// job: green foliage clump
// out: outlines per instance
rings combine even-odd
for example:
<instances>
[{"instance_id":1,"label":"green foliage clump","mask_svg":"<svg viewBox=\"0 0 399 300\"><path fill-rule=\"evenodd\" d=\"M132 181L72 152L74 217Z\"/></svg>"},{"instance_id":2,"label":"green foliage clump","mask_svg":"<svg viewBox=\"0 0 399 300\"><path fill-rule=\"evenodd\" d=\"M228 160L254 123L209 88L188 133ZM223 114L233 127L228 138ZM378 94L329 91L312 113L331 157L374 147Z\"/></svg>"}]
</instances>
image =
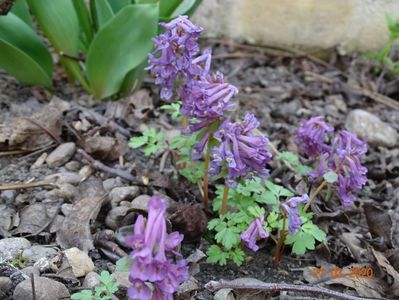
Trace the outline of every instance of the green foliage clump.
<instances>
[{"instance_id":1,"label":"green foliage clump","mask_svg":"<svg viewBox=\"0 0 399 300\"><path fill-rule=\"evenodd\" d=\"M51 55L46 45L36 31L35 20L57 54L68 78L71 83L78 81L86 91L100 99L121 97L140 86L148 52L152 49L153 45L151 39L159 32L158 21L168 21L180 15L191 14L198 4L198 0L181 1L177 0L153 0L149 1L135 0L55 0L17 0L14 6L7 16L0 16L0 66L23 83L43 86L52 90L53 63Z\"/></svg>"},{"instance_id":2,"label":"green foliage clump","mask_svg":"<svg viewBox=\"0 0 399 300\"><path fill-rule=\"evenodd\" d=\"M111 274L107 271L102 271L99 277L100 281L99 285L95 287L94 291L92 290L83 290L77 293L72 294L70 299L77 300L108 300L112 299L112 295L118 291L119 287L119 283L115 279L113 274Z\"/></svg>"},{"instance_id":3,"label":"green foliage clump","mask_svg":"<svg viewBox=\"0 0 399 300\"><path fill-rule=\"evenodd\" d=\"M154 128L149 128L145 130L144 131L141 136L131 138L128 145L132 148L134 149L138 148L143 147L144 153L147 156L151 156L149 155L154 154L160 151L164 148L164 137L163 133L159 131L159 132Z\"/></svg>"}]
</instances>

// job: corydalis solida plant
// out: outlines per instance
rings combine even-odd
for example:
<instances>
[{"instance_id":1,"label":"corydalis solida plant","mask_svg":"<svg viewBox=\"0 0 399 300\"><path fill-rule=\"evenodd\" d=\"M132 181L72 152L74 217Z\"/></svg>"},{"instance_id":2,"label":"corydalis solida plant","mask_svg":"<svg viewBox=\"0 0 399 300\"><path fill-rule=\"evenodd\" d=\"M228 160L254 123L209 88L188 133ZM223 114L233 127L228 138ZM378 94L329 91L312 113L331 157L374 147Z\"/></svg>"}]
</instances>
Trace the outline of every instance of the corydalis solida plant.
<instances>
[{"instance_id":1,"label":"corydalis solida plant","mask_svg":"<svg viewBox=\"0 0 399 300\"><path fill-rule=\"evenodd\" d=\"M314 183L321 182L319 186L313 194L305 207L305 211L325 186L330 185L336 193L343 206L349 206L356 198L353 193L361 188L366 183L367 179L366 175L367 169L361 163L361 158L367 151L367 147L366 142L361 140L354 134L345 130L341 130L333 136L334 129L325 123L321 116L312 118L307 121L303 122L301 127L296 131L296 143L301 150L312 159L317 158L318 162L317 167L315 172L310 172L309 175L312 179ZM326 142L328 136L331 140L331 144Z\"/></svg>"},{"instance_id":2,"label":"corydalis solida plant","mask_svg":"<svg viewBox=\"0 0 399 300\"><path fill-rule=\"evenodd\" d=\"M165 216L166 208L166 201L154 195L150 200L148 206L148 217L146 221L142 215L139 215L134 226L134 234L126 240L128 244L133 250L129 256L133 261L129 271L129 281L133 284L128 290L129 298L133 300L154 300L173 299L173 293L178 290L180 283L188 279L188 270L187 263L175 249L180 244L183 239L183 235L176 232L169 234L167 233Z\"/></svg>"},{"instance_id":3,"label":"corydalis solida plant","mask_svg":"<svg viewBox=\"0 0 399 300\"><path fill-rule=\"evenodd\" d=\"M204 194L204 208L208 208L208 172L211 159L211 152L213 152L212 166L209 173L214 174L227 171L225 197L221 211L223 215L226 211L228 186L234 186L238 180L251 177L256 174L267 174L265 164L270 160L271 156L267 149L268 141L266 137L253 135L252 130L258 127L259 123L253 115L247 115L243 122L231 123L225 114L234 108L231 99L239 91L236 87L226 82L221 72L210 73L211 59L211 49L206 49L200 56L198 41L202 28L194 25L184 16L180 16L168 24L160 23L165 32L154 39L155 49L154 53L149 55L149 69L155 77L155 83L161 86L161 98L168 100L175 94L183 101L181 112L189 122L188 127L184 129L185 133L199 132L198 141L191 151L193 159L200 158L208 144L205 154ZM217 145L211 150L211 142Z\"/></svg>"}]
</instances>

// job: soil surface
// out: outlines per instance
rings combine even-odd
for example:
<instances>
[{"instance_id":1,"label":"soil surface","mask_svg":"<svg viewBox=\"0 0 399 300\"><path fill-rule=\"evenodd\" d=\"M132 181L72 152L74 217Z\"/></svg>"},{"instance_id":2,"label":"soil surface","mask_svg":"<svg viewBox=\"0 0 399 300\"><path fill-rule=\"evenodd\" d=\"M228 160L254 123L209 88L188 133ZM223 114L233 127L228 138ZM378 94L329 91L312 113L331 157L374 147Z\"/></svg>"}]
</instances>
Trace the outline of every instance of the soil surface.
<instances>
[{"instance_id":1,"label":"soil surface","mask_svg":"<svg viewBox=\"0 0 399 300\"><path fill-rule=\"evenodd\" d=\"M97 272L115 270L115 262L126 250L118 235L123 228L132 224L138 212L130 206L138 196L160 193L181 204L202 203L198 189L182 178L172 179L177 172L172 153L166 151L151 157L144 156L141 150L130 149L126 146L129 136L137 136L145 127L155 127L164 131L167 138L179 134L179 125L160 109L158 90L150 77L145 80L141 91L118 102L96 102L78 87L71 87L59 72L55 81L56 91L52 94L39 88L24 86L4 73L0 73L0 186L44 181L48 185L32 188L19 187L13 190L2 191L0 195L0 234L2 238L25 237L34 245L42 245L56 250L58 254L64 249L75 246L88 252ZM375 65L363 57L329 54L326 60L296 52L236 44L225 40L205 40L202 45L214 48L213 69L222 71L231 83L237 86L240 92L236 97L238 108L232 118L241 118L248 111L254 113L261 123L261 129L279 151L298 151L293 139L294 132L302 120L318 115L324 116L326 121L337 129L345 128L348 116L354 109L362 109L377 117L397 133L399 129L399 78L386 72L375 71ZM374 272L372 278L323 278L321 285L351 295L394 298L399 296L399 228L397 220L399 215L399 155L398 142L390 146L378 141L370 145L364 162L369 171L367 184L358 194L354 205L344 209L336 199L314 205L315 221L327 234L328 240L306 255L298 256L285 252L279 270L272 268L273 244L265 242L257 253L247 251L247 261L240 268L230 264L223 267L207 263L205 259L192 265L192 273L198 285L190 294L181 295L181 299L212 299L214 295L203 287L210 280L250 277L266 282L306 284L315 279L310 274L314 268L341 268L356 264L372 268ZM22 281L21 277L8 275L11 269L15 274L36 262L18 257L6 262L0 262L0 277L11 277L13 284L0 294L0 299L11 299L17 284ZM50 266L41 268L40 275L61 282L72 293L79 290L84 278L61 272L61 258L57 259L58 268ZM303 187L298 179L282 165L271 165L271 180L287 185L299 193ZM203 237L193 242L184 242L182 252L185 257L199 250L205 253L210 243ZM75 242L70 234L65 233L65 225L73 223L77 225L77 231L85 238ZM71 142L76 145L76 149L64 149L60 157L48 160L59 145ZM298 294L274 293L272 297L298 299ZM242 294L236 293L236 299L247 299ZM83 200L87 203L86 208L78 209ZM55 180L53 174L61 174ZM113 169L107 172L104 166Z\"/></svg>"}]
</instances>

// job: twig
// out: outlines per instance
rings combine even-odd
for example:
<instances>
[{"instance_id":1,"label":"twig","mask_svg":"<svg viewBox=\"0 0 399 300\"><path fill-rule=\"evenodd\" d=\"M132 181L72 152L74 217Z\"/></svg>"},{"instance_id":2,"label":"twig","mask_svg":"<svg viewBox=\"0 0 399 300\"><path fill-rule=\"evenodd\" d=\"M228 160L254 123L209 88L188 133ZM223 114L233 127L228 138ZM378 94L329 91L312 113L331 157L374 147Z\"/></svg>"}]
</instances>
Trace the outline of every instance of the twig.
<instances>
[{"instance_id":1,"label":"twig","mask_svg":"<svg viewBox=\"0 0 399 300\"><path fill-rule=\"evenodd\" d=\"M63 141L60 138L49 129L42 125L36 121L30 118L26 117L22 117L22 119L23 119L30 122L35 125L41 129L49 136L58 144L59 144Z\"/></svg>"},{"instance_id":2,"label":"twig","mask_svg":"<svg viewBox=\"0 0 399 300\"><path fill-rule=\"evenodd\" d=\"M47 186L53 187L57 187L57 185L56 184L45 181L38 181L36 182L24 183L12 185L8 185L0 186L0 191L11 190L24 189L40 187Z\"/></svg>"},{"instance_id":3,"label":"twig","mask_svg":"<svg viewBox=\"0 0 399 300\"><path fill-rule=\"evenodd\" d=\"M128 138L132 137L131 136L130 131L120 126L115 122L111 120L108 119L102 115L93 111L80 106L78 106L74 108L82 111L82 113L92 121L96 123L101 126L108 127L113 131L117 131L124 136Z\"/></svg>"},{"instance_id":4,"label":"twig","mask_svg":"<svg viewBox=\"0 0 399 300\"><path fill-rule=\"evenodd\" d=\"M32 295L32 300L36 300L36 294L35 285L34 278L34 274L31 274L30 278L31 278Z\"/></svg>"},{"instance_id":5,"label":"twig","mask_svg":"<svg viewBox=\"0 0 399 300\"><path fill-rule=\"evenodd\" d=\"M142 181L137 178L133 176L128 172L123 170L118 169L107 166L101 162L97 160L96 160L82 149L78 149L77 152L81 155L83 159L93 167L98 170L111 174L118 176L134 184L134 185L146 187L157 187L164 188L164 186L159 184L151 183L147 184L142 182Z\"/></svg>"},{"instance_id":6,"label":"twig","mask_svg":"<svg viewBox=\"0 0 399 300\"><path fill-rule=\"evenodd\" d=\"M306 293L326 296L331 297L335 299L350 300L355 300L374 299L376 298L365 298L354 296L349 295L324 288L320 287L314 287L303 285L299 285L280 283L259 283L255 284L245 283L239 283L232 281L218 280L220 281L211 281L206 284L205 288L212 292L222 289L228 288L233 289L252 289L265 291L270 292L289 291L301 293Z\"/></svg>"},{"instance_id":7,"label":"twig","mask_svg":"<svg viewBox=\"0 0 399 300\"><path fill-rule=\"evenodd\" d=\"M82 149L78 149L77 151L83 158L85 160L96 169L101 171L115 175L125 179L129 181L132 181L136 183L137 179L129 173L123 170L112 168L95 159Z\"/></svg>"}]
</instances>

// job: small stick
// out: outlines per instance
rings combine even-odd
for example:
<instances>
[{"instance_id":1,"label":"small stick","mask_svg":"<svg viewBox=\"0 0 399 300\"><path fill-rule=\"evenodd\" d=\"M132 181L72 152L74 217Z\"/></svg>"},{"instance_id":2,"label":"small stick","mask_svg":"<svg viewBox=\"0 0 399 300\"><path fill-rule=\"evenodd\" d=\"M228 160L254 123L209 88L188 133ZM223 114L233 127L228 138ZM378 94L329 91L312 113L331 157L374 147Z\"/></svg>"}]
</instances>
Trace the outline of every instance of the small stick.
<instances>
[{"instance_id":1,"label":"small stick","mask_svg":"<svg viewBox=\"0 0 399 300\"><path fill-rule=\"evenodd\" d=\"M123 170L112 168L95 159L82 149L78 149L77 151L83 158L85 160L96 169L118 176L125 179L129 181L133 181L133 182L137 181L137 179L129 173Z\"/></svg>"},{"instance_id":2,"label":"small stick","mask_svg":"<svg viewBox=\"0 0 399 300\"><path fill-rule=\"evenodd\" d=\"M286 236L286 229L285 231L286 223L286 216L287 218L286 212L283 208L282 210L283 222L281 231L280 232L280 236L276 247L275 254L273 258L273 264L274 268L278 269L284 249L284 244Z\"/></svg>"},{"instance_id":3,"label":"small stick","mask_svg":"<svg viewBox=\"0 0 399 300\"><path fill-rule=\"evenodd\" d=\"M208 210L209 202L209 189L208 191L209 185L209 177L208 173L210 160L211 152L211 148L209 142L212 138L212 134L209 138L209 139L205 156L204 176L203 187L203 202L204 210L206 211Z\"/></svg>"},{"instance_id":4,"label":"small stick","mask_svg":"<svg viewBox=\"0 0 399 300\"><path fill-rule=\"evenodd\" d=\"M305 212L306 212L316 197L321 191L325 186L327 183L328 182L324 180L319 186L316 190L312 195L310 198L310 200L306 204L303 210Z\"/></svg>"},{"instance_id":5,"label":"small stick","mask_svg":"<svg viewBox=\"0 0 399 300\"><path fill-rule=\"evenodd\" d=\"M32 300L36 300L36 296L35 285L34 278L34 274L31 274L31 279L32 295Z\"/></svg>"},{"instance_id":6,"label":"small stick","mask_svg":"<svg viewBox=\"0 0 399 300\"><path fill-rule=\"evenodd\" d=\"M220 215L224 215L227 211L228 194L229 188L226 184L224 187L222 202L221 206Z\"/></svg>"},{"instance_id":7,"label":"small stick","mask_svg":"<svg viewBox=\"0 0 399 300\"><path fill-rule=\"evenodd\" d=\"M205 288L212 292L222 289L252 289L270 292L289 291L301 293L306 293L318 295L322 295L336 299L347 300L354 300L377 299L375 298L366 298L353 296L320 287L313 287L304 285L300 285L280 283L258 283L254 284L246 283L240 283L232 281L218 280L220 281L211 281L206 284Z\"/></svg>"},{"instance_id":8,"label":"small stick","mask_svg":"<svg viewBox=\"0 0 399 300\"><path fill-rule=\"evenodd\" d=\"M24 183L12 185L8 185L0 186L0 191L10 190L25 189L39 187L48 186L53 187L57 187L57 185L56 184L45 181L38 181L36 182Z\"/></svg>"}]
</instances>

